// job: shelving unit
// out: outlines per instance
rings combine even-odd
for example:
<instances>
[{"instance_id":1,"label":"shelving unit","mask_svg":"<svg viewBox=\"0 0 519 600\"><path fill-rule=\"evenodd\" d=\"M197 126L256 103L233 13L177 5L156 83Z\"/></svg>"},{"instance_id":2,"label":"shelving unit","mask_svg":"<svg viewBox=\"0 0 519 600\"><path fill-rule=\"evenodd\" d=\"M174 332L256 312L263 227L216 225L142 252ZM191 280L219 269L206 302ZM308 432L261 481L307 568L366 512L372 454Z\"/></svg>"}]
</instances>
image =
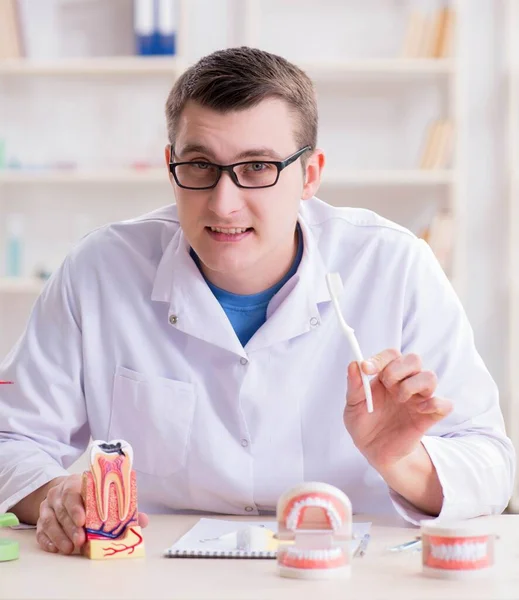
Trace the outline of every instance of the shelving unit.
<instances>
[{"instance_id":1,"label":"shelving unit","mask_svg":"<svg viewBox=\"0 0 519 600\"><path fill-rule=\"evenodd\" d=\"M186 67L186 63L180 59L164 57L118 57L71 59L62 59L54 61L36 61L25 59L11 59L0 61L0 76L28 76L37 75L41 76L108 75L168 75L181 73ZM372 77L424 76L449 75L455 71L455 62L448 59L366 59L364 60L346 60L334 62L314 63L301 63L300 66L316 80L327 79L336 80L345 77L353 76Z\"/></svg>"},{"instance_id":2,"label":"shelving unit","mask_svg":"<svg viewBox=\"0 0 519 600\"><path fill-rule=\"evenodd\" d=\"M94 170L57 169L53 170L8 170L0 171L0 185L47 185L100 183L107 184L168 184L167 167L161 168ZM374 186L389 185L400 185L405 186L412 185L425 186L452 185L455 173L450 170L395 170L364 170L340 171L329 170L325 172L322 185L346 186L357 185L370 185Z\"/></svg>"},{"instance_id":3,"label":"shelving unit","mask_svg":"<svg viewBox=\"0 0 519 600\"><path fill-rule=\"evenodd\" d=\"M127 57L118 57L61 59L50 61L38 61L27 59L8 59L0 62L0 76L49 76L118 75L137 75L141 76L158 74L165 75L177 75L185 69L185 65L180 59L169 57L156 56L144 57L131 56Z\"/></svg>"},{"instance_id":4,"label":"shelving unit","mask_svg":"<svg viewBox=\"0 0 519 600\"><path fill-rule=\"evenodd\" d=\"M25 294L36 295L40 293L43 288L44 284L42 280L35 278L7 277L0 278L0 293L9 294Z\"/></svg>"},{"instance_id":5,"label":"shelving unit","mask_svg":"<svg viewBox=\"0 0 519 600\"><path fill-rule=\"evenodd\" d=\"M324 201L329 191L355 195L358 190L371 190L378 195L389 190L387 205L402 191L416 190L416 207L432 193L446 199L448 210L453 214L457 225L456 247L454 252L452 280L460 296L464 293L464 265L466 256L464 222L465 201L462 187L463 151L458 130L463 126L458 59L408 59L385 56L381 57L294 60L325 90L322 94L346 94L358 86L377 86L378 93L383 97L397 89L416 89L423 85L440 85L446 92L445 114L455 122L458 135L452 169L425 170L405 163L394 168L382 164L363 169L347 164L343 170L331 164L325 171L322 187ZM149 82L160 81L169 86L197 56L191 23L197 23L196 7L187 0L179 0L180 18L178 33L178 51L175 57L145 57L67 58L45 61L22 59L0 61L0 83L5 82L21 93L34 83L39 86L57 85L61 91L67 83L88 80L92 86L116 86L143 81L138 93L142 94ZM62 206L67 207L76 198L76 190L104 190L107 195L118 197L127 190L155 199L169 185L166 168L79 168L75 169L23 170L0 170L0 213L5 192L18 196L23 195L25 206L35 206L35 210L41 210L42 198L63 197ZM266 32L261 27L261 0L240 0L239 5L243 17L240 43L265 48L261 38ZM0 306L3 298L13 298L17 295L36 296L42 288L42 282L31 277L11 280L0 277ZM452 0L450 4L456 12L458 25L463 22L464 0ZM459 54L459 36L456 34L454 57ZM0 360L7 349L0 344Z\"/></svg>"},{"instance_id":6,"label":"shelving unit","mask_svg":"<svg viewBox=\"0 0 519 600\"><path fill-rule=\"evenodd\" d=\"M517 373L519 362L519 103L519 45L517 41L517 28L519 24L519 9L518 0L507 0L507 17L508 29L507 33L508 61L508 140L509 226L509 316L508 375L508 396L504 410L507 423L508 433L517 449L519 446L519 389L517 379ZM516 483L510 507L513 512L519 512L519 476Z\"/></svg>"}]
</instances>

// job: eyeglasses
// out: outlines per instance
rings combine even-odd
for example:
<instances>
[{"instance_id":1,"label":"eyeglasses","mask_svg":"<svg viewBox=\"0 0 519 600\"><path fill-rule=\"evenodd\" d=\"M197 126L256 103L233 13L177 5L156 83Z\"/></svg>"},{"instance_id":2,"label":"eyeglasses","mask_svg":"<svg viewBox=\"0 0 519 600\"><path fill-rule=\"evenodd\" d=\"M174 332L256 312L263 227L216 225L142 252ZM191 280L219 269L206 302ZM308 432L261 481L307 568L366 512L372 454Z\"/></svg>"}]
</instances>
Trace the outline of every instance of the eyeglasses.
<instances>
[{"instance_id":1,"label":"eyeglasses","mask_svg":"<svg viewBox=\"0 0 519 600\"><path fill-rule=\"evenodd\" d=\"M311 149L311 146L306 146L282 161L248 161L236 163L229 165L221 165L204 161L178 162L169 162L169 168L178 186L182 188L196 190L212 189L217 185L224 171L228 172L233 182L240 188L255 189L273 187L278 181L281 171L297 160L303 153ZM169 152L171 157L174 153L172 145Z\"/></svg>"}]
</instances>

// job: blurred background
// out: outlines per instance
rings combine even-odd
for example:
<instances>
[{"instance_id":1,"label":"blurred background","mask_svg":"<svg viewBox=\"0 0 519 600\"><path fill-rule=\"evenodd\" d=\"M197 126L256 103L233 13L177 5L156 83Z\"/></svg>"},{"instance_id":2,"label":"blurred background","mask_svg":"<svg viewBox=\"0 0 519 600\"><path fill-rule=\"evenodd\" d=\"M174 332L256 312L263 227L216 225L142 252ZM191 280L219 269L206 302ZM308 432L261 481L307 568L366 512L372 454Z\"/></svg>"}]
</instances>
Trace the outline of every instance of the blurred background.
<instances>
[{"instance_id":1,"label":"blurred background","mask_svg":"<svg viewBox=\"0 0 519 600\"><path fill-rule=\"evenodd\" d=\"M319 145L327 152L328 161L319 197L330 204L368 207L405 226L428 241L449 276L469 316L479 350L499 386L508 431L519 448L519 388L514 378L519 360L519 192L517 188L519 136L518 68L519 48L511 34L519 25L519 0L242 0L0 0L0 361L22 333L32 306L46 280L78 239L92 229L110 221L131 218L174 201L162 155L167 140L164 113L165 99L178 74L200 57L223 46L250 45L280 54L304 68L316 83L320 113ZM511 509L519 510L519 487Z\"/></svg>"}]
</instances>

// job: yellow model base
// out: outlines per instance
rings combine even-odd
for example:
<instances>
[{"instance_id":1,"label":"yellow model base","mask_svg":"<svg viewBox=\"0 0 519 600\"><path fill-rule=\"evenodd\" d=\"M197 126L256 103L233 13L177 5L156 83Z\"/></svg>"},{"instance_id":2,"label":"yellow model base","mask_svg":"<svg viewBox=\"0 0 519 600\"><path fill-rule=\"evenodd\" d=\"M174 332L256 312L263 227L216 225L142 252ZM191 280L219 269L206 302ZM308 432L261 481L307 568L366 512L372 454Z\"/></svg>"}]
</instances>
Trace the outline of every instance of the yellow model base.
<instances>
[{"instance_id":1,"label":"yellow model base","mask_svg":"<svg viewBox=\"0 0 519 600\"><path fill-rule=\"evenodd\" d=\"M115 540L105 539L92 539L87 541L83 550L83 554L88 558L96 560L103 560L121 558L139 558L145 556L145 550L140 527L136 525L128 528L124 536Z\"/></svg>"}]
</instances>

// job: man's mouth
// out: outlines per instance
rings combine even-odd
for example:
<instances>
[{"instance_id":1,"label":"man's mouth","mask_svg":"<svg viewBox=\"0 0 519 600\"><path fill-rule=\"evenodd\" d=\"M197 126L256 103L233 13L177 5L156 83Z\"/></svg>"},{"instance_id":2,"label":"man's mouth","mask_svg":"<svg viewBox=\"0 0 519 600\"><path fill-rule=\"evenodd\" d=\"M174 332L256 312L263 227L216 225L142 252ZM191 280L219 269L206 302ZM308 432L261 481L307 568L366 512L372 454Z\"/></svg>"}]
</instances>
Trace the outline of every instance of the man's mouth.
<instances>
[{"instance_id":1,"label":"man's mouth","mask_svg":"<svg viewBox=\"0 0 519 600\"><path fill-rule=\"evenodd\" d=\"M210 226L209 229L214 232L229 234L233 235L236 234L240 234L253 229L251 228L253 227L241 228L232 228L214 227Z\"/></svg>"},{"instance_id":2,"label":"man's mouth","mask_svg":"<svg viewBox=\"0 0 519 600\"><path fill-rule=\"evenodd\" d=\"M206 230L213 240L223 242L228 242L239 241L251 234L255 230L251 227L224 227L206 226Z\"/></svg>"}]
</instances>

